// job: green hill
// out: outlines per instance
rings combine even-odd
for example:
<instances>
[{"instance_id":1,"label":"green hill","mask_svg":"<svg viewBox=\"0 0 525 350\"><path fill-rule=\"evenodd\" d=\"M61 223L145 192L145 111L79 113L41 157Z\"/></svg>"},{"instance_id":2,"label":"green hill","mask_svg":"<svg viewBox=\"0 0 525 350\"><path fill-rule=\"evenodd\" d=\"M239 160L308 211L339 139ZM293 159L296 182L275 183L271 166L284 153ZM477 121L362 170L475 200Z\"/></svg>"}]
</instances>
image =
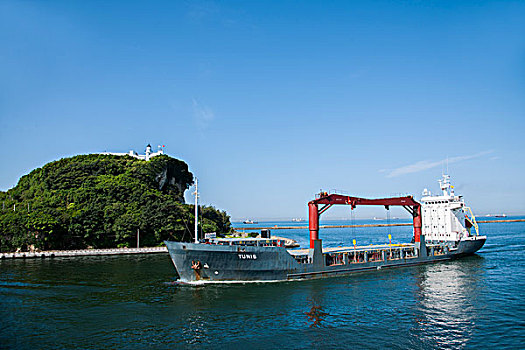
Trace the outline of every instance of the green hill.
<instances>
[{"instance_id":1,"label":"green hill","mask_svg":"<svg viewBox=\"0 0 525 350\"><path fill-rule=\"evenodd\" d=\"M136 246L136 235L139 228L141 246L156 246L166 239L190 241L194 223L194 206L184 204L184 193L193 183L193 176L185 162L165 155L157 156L146 162L127 156L98 155L94 154L76 156L49 163L22 177L16 186L6 192L0 192L0 251L25 250L32 247L44 250L61 249L102 248ZM226 212L210 207L200 207L201 212L199 221L204 232L226 233L231 231L230 219Z\"/></svg>"}]
</instances>

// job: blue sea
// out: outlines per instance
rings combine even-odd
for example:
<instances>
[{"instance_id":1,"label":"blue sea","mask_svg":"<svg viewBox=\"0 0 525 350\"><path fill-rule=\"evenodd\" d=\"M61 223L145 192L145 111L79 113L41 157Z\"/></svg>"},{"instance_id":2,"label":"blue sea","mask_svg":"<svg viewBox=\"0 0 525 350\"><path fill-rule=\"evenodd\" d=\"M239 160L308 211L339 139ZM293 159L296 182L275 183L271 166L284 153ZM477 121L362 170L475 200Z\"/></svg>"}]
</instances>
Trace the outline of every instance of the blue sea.
<instances>
[{"instance_id":1,"label":"blue sea","mask_svg":"<svg viewBox=\"0 0 525 350\"><path fill-rule=\"evenodd\" d=\"M167 254L0 261L0 349L86 349L263 348L308 349L314 348L401 349L517 349L525 347L525 222L513 223L482 223L479 230L489 238L484 247L475 255L454 261L309 281L245 284L215 285L194 287L180 286L174 283L175 271ZM351 245L353 238L360 244L386 243L390 233L394 242L409 242L413 234L410 226L393 227L322 229L320 234L325 246ZM308 246L308 229L298 228L290 230L273 230L272 234L295 239L303 246ZM307 222L270 222L258 226L307 226ZM348 221L334 222L324 221L325 225L352 224ZM356 224L377 222L356 220Z\"/></svg>"}]
</instances>

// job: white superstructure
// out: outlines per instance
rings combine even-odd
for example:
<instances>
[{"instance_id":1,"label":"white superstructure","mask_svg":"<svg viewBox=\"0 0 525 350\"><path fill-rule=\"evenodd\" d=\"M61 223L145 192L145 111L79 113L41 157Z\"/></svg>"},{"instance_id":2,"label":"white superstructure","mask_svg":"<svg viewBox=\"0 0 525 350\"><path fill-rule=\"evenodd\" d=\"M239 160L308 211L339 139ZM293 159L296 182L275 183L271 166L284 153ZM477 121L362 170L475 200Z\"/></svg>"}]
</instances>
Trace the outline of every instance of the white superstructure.
<instances>
[{"instance_id":1,"label":"white superstructure","mask_svg":"<svg viewBox=\"0 0 525 350\"><path fill-rule=\"evenodd\" d=\"M422 214L422 232L427 242L451 241L455 242L466 239L478 235L478 226L470 208L465 205L462 196L455 195L454 188L450 183L450 175L443 175L443 178L439 181L442 192L440 195L432 195L426 188L423 192L421 200L422 204L421 210ZM475 229L471 230L472 226Z\"/></svg>"}]
</instances>

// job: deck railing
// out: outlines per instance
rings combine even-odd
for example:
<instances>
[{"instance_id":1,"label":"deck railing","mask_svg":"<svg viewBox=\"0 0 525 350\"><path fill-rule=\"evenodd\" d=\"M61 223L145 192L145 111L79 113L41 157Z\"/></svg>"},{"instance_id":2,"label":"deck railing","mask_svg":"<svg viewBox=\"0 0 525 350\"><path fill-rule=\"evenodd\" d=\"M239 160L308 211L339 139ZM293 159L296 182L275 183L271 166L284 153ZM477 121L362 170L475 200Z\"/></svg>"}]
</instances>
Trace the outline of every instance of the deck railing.
<instances>
[{"instance_id":1,"label":"deck railing","mask_svg":"<svg viewBox=\"0 0 525 350\"><path fill-rule=\"evenodd\" d=\"M476 221L475 217L470 207L465 207L467 206L463 207L464 212L465 212L468 214L470 214L470 218L468 215L465 215L465 217L474 227L476 231L476 235L479 235L479 230L478 225Z\"/></svg>"}]
</instances>

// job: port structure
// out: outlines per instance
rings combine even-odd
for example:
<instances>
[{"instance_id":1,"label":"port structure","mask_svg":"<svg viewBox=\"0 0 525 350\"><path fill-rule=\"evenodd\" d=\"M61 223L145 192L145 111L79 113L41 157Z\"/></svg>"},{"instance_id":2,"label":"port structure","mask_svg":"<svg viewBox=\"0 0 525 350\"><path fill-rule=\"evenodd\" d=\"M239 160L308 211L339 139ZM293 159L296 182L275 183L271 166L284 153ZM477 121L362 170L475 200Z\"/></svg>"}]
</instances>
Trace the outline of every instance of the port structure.
<instances>
[{"instance_id":1,"label":"port structure","mask_svg":"<svg viewBox=\"0 0 525 350\"><path fill-rule=\"evenodd\" d=\"M309 209L310 248L314 249L315 241L319 241L319 223L320 215L329 209L332 205L350 205L352 210L359 205L377 205L384 206L388 211L390 206L401 206L407 210L413 217L414 237L414 242L419 246L421 239L422 222L421 217L421 204L414 200L412 196L384 198L376 199L369 199L336 194L329 194L326 192L322 192L315 197L317 198L308 203ZM321 209L318 205L322 205Z\"/></svg>"}]
</instances>

